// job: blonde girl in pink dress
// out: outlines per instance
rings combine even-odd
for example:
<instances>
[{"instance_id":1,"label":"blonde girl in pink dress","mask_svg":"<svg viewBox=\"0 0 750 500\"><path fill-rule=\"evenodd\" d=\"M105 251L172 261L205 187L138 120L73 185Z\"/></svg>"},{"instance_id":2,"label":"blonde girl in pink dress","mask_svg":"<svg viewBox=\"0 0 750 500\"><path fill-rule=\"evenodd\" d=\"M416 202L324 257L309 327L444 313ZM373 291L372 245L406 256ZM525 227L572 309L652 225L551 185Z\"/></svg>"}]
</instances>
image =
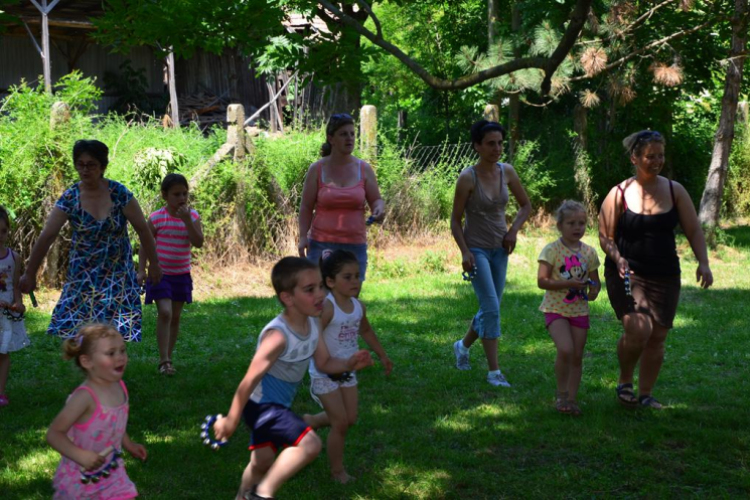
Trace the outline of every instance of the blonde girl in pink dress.
<instances>
[{"instance_id":1,"label":"blonde girl in pink dress","mask_svg":"<svg viewBox=\"0 0 750 500\"><path fill-rule=\"evenodd\" d=\"M47 442L63 456L53 480L55 490L54 499L95 499L124 500L139 496L136 487L127 476L121 456L123 449L143 461L148 455L145 447L130 440L126 431L129 409L128 392L122 379L128 360L124 340L113 325L90 324L80 328L76 336L66 341L63 346L65 359L74 359L76 363L87 375L85 382L75 389L68 399L65 406L51 424L47 434Z\"/></svg>"}]
</instances>

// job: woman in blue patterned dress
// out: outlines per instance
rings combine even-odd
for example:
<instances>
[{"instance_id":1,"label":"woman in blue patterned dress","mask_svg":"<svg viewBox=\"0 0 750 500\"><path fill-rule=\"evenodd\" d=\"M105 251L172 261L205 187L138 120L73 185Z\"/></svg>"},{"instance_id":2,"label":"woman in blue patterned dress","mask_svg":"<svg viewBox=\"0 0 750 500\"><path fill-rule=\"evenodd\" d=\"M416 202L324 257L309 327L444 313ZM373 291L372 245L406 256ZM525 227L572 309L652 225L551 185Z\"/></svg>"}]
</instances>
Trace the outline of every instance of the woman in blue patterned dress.
<instances>
[{"instance_id":1,"label":"woman in blue patterned dress","mask_svg":"<svg viewBox=\"0 0 750 500\"><path fill-rule=\"evenodd\" d=\"M149 259L149 279L157 283L162 275L155 249L155 243L138 202L130 191L122 185L103 176L108 162L108 147L96 140L81 140L74 143L73 154L74 164L80 181L64 192L52 210L27 263L26 270L19 283L23 293L35 290L37 270L66 221L70 222L73 231L68 271L62 294L53 312L47 333L64 338L73 337L79 325L91 322L112 323L127 341L141 341L141 304L127 228L128 221L132 224Z\"/></svg>"}]
</instances>

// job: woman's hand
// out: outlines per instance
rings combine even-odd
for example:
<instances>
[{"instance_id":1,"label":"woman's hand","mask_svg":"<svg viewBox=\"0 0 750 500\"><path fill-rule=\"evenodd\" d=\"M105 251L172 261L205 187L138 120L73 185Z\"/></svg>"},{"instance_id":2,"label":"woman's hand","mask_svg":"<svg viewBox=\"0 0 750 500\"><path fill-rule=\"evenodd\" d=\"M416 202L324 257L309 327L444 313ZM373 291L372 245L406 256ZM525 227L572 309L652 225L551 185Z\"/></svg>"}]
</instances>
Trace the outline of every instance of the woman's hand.
<instances>
[{"instance_id":1,"label":"woman's hand","mask_svg":"<svg viewBox=\"0 0 750 500\"><path fill-rule=\"evenodd\" d=\"M618 272L620 277L624 279L627 275L631 274L628 261L624 257L620 257L617 262L617 266Z\"/></svg>"},{"instance_id":2,"label":"woman's hand","mask_svg":"<svg viewBox=\"0 0 750 500\"><path fill-rule=\"evenodd\" d=\"M468 251L462 254L462 266L463 270L467 273L471 273L475 266L475 258L472 252Z\"/></svg>"},{"instance_id":3,"label":"woman's hand","mask_svg":"<svg viewBox=\"0 0 750 500\"><path fill-rule=\"evenodd\" d=\"M142 271L138 271L137 274L137 284L140 286L144 286L144 285L146 278L146 273Z\"/></svg>"},{"instance_id":4,"label":"woman's hand","mask_svg":"<svg viewBox=\"0 0 750 500\"><path fill-rule=\"evenodd\" d=\"M502 245L509 255L512 254L516 246L517 240L517 231L513 230L509 230L506 234L503 240Z\"/></svg>"},{"instance_id":5,"label":"woman's hand","mask_svg":"<svg viewBox=\"0 0 750 500\"><path fill-rule=\"evenodd\" d=\"M10 309L15 312L20 314L24 314L26 310L26 309L25 305L21 302L17 302L11 305L10 305L9 309Z\"/></svg>"},{"instance_id":6,"label":"woman's hand","mask_svg":"<svg viewBox=\"0 0 750 500\"><path fill-rule=\"evenodd\" d=\"M300 237L298 245L298 249L299 255L302 258L306 258L307 253L309 249L308 237Z\"/></svg>"},{"instance_id":7,"label":"woman's hand","mask_svg":"<svg viewBox=\"0 0 750 500\"><path fill-rule=\"evenodd\" d=\"M376 203L371 212L371 216L374 222L382 222L385 216L384 203Z\"/></svg>"},{"instance_id":8,"label":"woman's hand","mask_svg":"<svg viewBox=\"0 0 750 500\"><path fill-rule=\"evenodd\" d=\"M696 271L696 279L699 284L701 288L708 289L713 283L713 276L708 263L703 264L699 264L699 265Z\"/></svg>"},{"instance_id":9,"label":"woman's hand","mask_svg":"<svg viewBox=\"0 0 750 500\"><path fill-rule=\"evenodd\" d=\"M22 293L28 294L36 289L36 278L24 273L21 277L19 281L19 288Z\"/></svg>"},{"instance_id":10,"label":"woman's hand","mask_svg":"<svg viewBox=\"0 0 750 500\"><path fill-rule=\"evenodd\" d=\"M162 277L162 270L158 262L150 261L148 269L148 277L153 285L157 285L161 281Z\"/></svg>"}]
</instances>

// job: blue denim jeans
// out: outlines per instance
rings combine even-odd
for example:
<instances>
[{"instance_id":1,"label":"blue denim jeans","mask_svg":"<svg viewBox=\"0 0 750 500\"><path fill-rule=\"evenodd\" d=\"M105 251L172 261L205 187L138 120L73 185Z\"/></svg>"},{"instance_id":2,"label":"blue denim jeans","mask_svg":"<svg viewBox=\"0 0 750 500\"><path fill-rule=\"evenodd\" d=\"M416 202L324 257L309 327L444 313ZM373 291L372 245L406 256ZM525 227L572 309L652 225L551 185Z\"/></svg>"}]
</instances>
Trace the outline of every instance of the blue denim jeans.
<instances>
[{"instance_id":1,"label":"blue denim jeans","mask_svg":"<svg viewBox=\"0 0 750 500\"><path fill-rule=\"evenodd\" d=\"M483 339L497 339L500 335L500 305L505 284L508 259L508 252L502 248L469 248L475 259L476 271L472 284L479 303L479 309L472 322L472 329Z\"/></svg>"},{"instance_id":2,"label":"blue denim jeans","mask_svg":"<svg viewBox=\"0 0 750 500\"><path fill-rule=\"evenodd\" d=\"M367 265L367 244L352 244L325 242L321 242L310 239L307 254L307 258L318 264L323 251L327 249L334 250L345 250L353 253L357 258L360 268L360 278L364 282Z\"/></svg>"}]
</instances>

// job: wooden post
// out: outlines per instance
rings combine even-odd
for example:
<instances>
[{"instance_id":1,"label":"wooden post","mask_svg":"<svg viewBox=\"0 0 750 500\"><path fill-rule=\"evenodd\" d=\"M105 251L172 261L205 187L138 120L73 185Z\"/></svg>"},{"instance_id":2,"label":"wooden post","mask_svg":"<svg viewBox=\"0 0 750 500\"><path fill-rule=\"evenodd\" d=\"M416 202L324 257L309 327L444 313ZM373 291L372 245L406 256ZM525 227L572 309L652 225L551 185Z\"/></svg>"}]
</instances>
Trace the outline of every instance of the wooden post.
<instances>
[{"instance_id":1,"label":"wooden post","mask_svg":"<svg viewBox=\"0 0 750 500\"><path fill-rule=\"evenodd\" d=\"M483 118L489 121L499 122L499 106L494 104L487 104L484 109Z\"/></svg>"},{"instance_id":2,"label":"wooden post","mask_svg":"<svg viewBox=\"0 0 750 500\"><path fill-rule=\"evenodd\" d=\"M51 70L50 51L49 32L48 17L46 9L47 9L47 0L42 0L43 2L44 11L42 11L42 38L43 60L43 74L45 86L45 91L50 94L52 90L51 79Z\"/></svg>"},{"instance_id":3,"label":"wooden post","mask_svg":"<svg viewBox=\"0 0 750 500\"><path fill-rule=\"evenodd\" d=\"M63 274L63 266L65 253L64 238L56 238L47 253L44 267L42 273L46 282L54 286L60 286ZM45 213L49 213L54 208L56 200L59 195L66 187L62 169L58 168L52 171L46 182L46 192L50 194L41 202ZM64 102L58 101L52 105L50 117L50 127L54 129L67 123L70 119L70 107Z\"/></svg>"},{"instance_id":4,"label":"wooden post","mask_svg":"<svg viewBox=\"0 0 750 500\"><path fill-rule=\"evenodd\" d=\"M405 138L406 134L408 114L406 110L399 110L398 113L397 130L398 128L398 140L401 141Z\"/></svg>"},{"instance_id":5,"label":"wooden post","mask_svg":"<svg viewBox=\"0 0 750 500\"><path fill-rule=\"evenodd\" d=\"M170 100L170 115L173 128L179 128L180 124L178 102L176 89L175 76L174 55L171 49L167 56L166 62L168 71L168 81Z\"/></svg>"},{"instance_id":6,"label":"wooden post","mask_svg":"<svg viewBox=\"0 0 750 500\"><path fill-rule=\"evenodd\" d=\"M45 90L48 94L52 92L51 68L48 15L60 0L53 0L52 3L48 4L48 0L41 0L41 6L37 0L31 0L32 3L42 15L42 42L41 55L43 63L43 76L45 84Z\"/></svg>"},{"instance_id":7,"label":"wooden post","mask_svg":"<svg viewBox=\"0 0 750 500\"><path fill-rule=\"evenodd\" d=\"M375 106L371 105L366 105L361 108L360 115L360 145L364 156L369 159L374 159L376 155L377 143L377 110Z\"/></svg>"},{"instance_id":8,"label":"wooden post","mask_svg":"<svg viewBox=\"0 0 750 500\"><path fill-rule=\"evenodd\" d=\"M246 153L245 142L244 122L245 118L244 107L240 104L230 104L227 109L227 119L228 123L227 134L227 143L234 146L234 160L237 161L243 159Z\"/></svg>"},{"instance_id":9,"label":"wooden post","mask_svg":"<svg viewBox=\"0 0 750 500\"><path fill-rule=\"evenodd\" d=\"M71 116L70 113L70 109L67 103L59 101L54 103L51 109L50 123L50 127L53 129L60 125L69 121Z\"/></svg>"}]
</instances>

